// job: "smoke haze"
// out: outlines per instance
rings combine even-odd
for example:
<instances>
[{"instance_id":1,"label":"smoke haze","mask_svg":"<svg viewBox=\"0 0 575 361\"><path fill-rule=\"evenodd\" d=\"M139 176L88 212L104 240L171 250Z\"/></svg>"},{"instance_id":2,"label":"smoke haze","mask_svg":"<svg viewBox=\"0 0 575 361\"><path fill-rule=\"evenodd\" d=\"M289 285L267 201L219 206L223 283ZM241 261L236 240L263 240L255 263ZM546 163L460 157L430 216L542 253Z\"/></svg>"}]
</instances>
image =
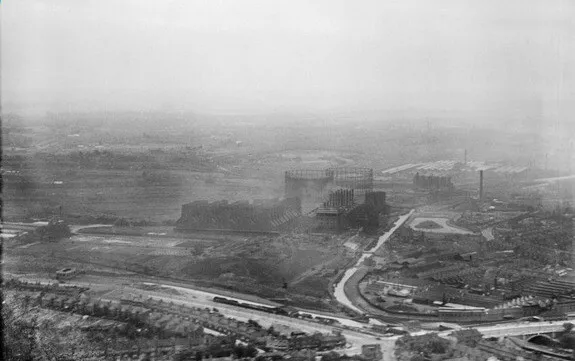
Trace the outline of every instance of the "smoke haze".
<instances>
[{"instance_id":1,"label":"smoke haze","mask_svg":"<svg viewBox=\"0 0 575 361\"><path fill-rule=\"evenodd\" d=\"M188 110L232 112L291 111L415 111L429 115L450 113L465 116L489 116L510 117L532 125L539 122L565 123L574 106L574 64L575 4L571 1L465 1L457 0L419 1L269 1L263 0L181 1L92 0L88 1L8 0L2 3L2 100L4 111L18 111L164 110Z\"/></svg>"}]
</instances>

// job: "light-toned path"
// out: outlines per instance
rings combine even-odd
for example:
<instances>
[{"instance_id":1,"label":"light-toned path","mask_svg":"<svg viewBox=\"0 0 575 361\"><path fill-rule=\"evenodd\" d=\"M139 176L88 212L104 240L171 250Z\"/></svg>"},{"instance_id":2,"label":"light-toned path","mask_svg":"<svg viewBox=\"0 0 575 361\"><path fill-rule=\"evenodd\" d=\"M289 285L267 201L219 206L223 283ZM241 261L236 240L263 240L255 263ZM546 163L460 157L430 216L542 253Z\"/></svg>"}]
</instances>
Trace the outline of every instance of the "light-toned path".
<instances>
[{"instance_id":1,"label":"light-toned path","mask_svg":"<svg viewBox=\"0 0 575 361\"><path fill-rule=\"evenodd\" d=\"M409 227L417 231L429 232L431 233L454 234L473 234L473 232L460 228L449 225L447 218L423 217L416 217L410 222ZM429 228L431 229L423 228L419 228L416 226L426 221L430 221L438 224L442 228Z\"/></svg>"},{"instance_id":2,"label":"light-toned path","mask_svg":"<svg viewBox=\"0 0 575 361\"><path fill-rule=\"evenodd\" d=\"M349 299L344 290L344 286L353 275L358 272L365 259L373 255L372 253L384 245L384 244L399 227L404 224L407 220L414 212L412 209L410 212L400 217L399 218L391 229L380 237L376 245L371 250L366 250L358 260L355 265L348 269L339 283L335 287L335 296L338 302L358 312L363 313L363 311L356 306L353 301Z\"/></svg>"}]
</instances>

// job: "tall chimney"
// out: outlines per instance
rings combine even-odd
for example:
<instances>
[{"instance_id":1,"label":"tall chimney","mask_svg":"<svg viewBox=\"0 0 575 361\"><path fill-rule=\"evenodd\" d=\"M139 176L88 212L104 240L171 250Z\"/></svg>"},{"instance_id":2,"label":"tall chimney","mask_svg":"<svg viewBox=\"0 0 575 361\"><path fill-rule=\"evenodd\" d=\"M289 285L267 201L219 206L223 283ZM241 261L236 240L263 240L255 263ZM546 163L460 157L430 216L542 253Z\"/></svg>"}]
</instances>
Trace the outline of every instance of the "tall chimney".
<instances>
[{"instance_id":1,"label":"tall chimney","mask_svg":"<svg viewBox=\"0 0 575 361\"><path fill-rule=\"evenodd\" d=\"M465 149L464 152L464 165L467 165L467 149Z\"/></svg>"},{"instance_id":2,"label":"tall chimney","mask_svg":"<svg viewBox=\"0 0 575 361\"><path fill-rule=\"evenodd\" d=\"M479 192L479 199L480 201L483 200L483 185L484 179L483 170L480 170L479 173L480 177Z\"/></svg>"}]
</instances>

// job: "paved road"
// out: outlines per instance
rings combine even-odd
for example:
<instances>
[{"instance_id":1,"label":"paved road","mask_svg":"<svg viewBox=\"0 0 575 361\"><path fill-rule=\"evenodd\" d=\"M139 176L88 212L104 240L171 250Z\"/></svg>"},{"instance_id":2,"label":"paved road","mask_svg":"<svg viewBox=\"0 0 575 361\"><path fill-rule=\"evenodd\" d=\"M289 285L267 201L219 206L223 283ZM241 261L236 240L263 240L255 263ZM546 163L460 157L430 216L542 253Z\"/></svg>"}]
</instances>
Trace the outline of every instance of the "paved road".
<instances>
[{"instance_id":1,"label":"paved road","mask_svg":"<svg viewBox=\"0 0 575 361\"><path fill-rule=\"evenodd\" d=\"M101 277L98 286L92 282L68 282L69 285L88 286L95 287L99 289L106 288L110 291L101 295L103 300L116 300L129 295L140 295L144 298L150 297L163 300L168 302L181 303L191 306L205 308L216 308L224 315L243 321L251 319L255 320L263 326L268 327L274 324L280 324L290 328L310 333L317 332L330 333L336 330L341 331L351 345L349 349L339 349L339 353L350 355L361 353L361 346L367 344L380 344L384 353L384 360L393 360L393 352L395 343L399 336L389 337L378 336L366 329L349 329L321 324L301 319L297 319L250 310L239 307L213 302L213 297L219 295L216 293L201 291L185 287L179 287L171 285L163 285L159 283L147 283L170 288L177 290L179 294L172 294L160 289L152 291L136 288L132 285L128 286L117 287L117 280ZM521 322L475 327L480 332L486 337L513 336L562 331L565 320L554 322ZM423 330L412 335L418 335L437 331ZM445 331L438 334L443 337L447 337L452 331ZM367 327L363 324L355 323L359 326ZM41 283L47 283L47 279Z\"/></svg>"},{"instance_id":2,"label":"paved road","mask_svg":"<svg viewBox=\"0 0 575 361\"><path fill-rule=\"evenodd\" d=\"M109 227L113 227L112 225L108 224L92 224L90 225L71 225L69 226L72 233L77 234L78 232L79 231L83 229L96 228Z\"/></svg>"},{"instance_id":3,"label":"paved road","mask_svg":"<svg viewBox=\"0 0 575 361\"><path fill-rule=\"evenodd\" d=\"M514 336L543 333L562 331L565 321L556 321L552 322L521 323L506 324L476 328L487 337Z\"/></svg>"},{"instance_id":4,"label":"paved road","mask_svg":"<svg viewBox=\"0 0 575 361\"><path fill-rule=\"evenodd\" d=\"M217 308L222 314L244 322L250 319L255 320L264 327L269 327L275 324L286 326L294 330L299 330L308 333L320 332L323 333L331 333L336 330L341 331L351 346L349 349L342 349L337 351L349 355L361 353L361 346L367 344L381 344L382 348L386 354L386 360L390 360L392 356L395 341L387 338L382 338L378 341L378 336L366 330L357 329L351 330L298 319L256 311L230 305L212 302L214 297L219 295L216 293L206 292L187 288L168 285L161 285L178 290L181 295L173 295L162 292L150 291L144 291L126 287L123 293L142 294L156 298L160 298L166 301L172 301L176 303L183 303L191 306L205 308ZM122 295L116 294L107 294L106 298L118 298ZM365 327L365 324L355 323L355 326ZM347 323L351 320L339 319Z\"/></svg>"},{"instance_id":5,"label":"paved road","mask_svg":"<svg viewBox=\"0 0 575 361\"><path fill-rule=\"evenodd\" d=\"M380 237L376 245L371 250L366 250L358 260L355 265L348 269L339 283L335 287L334 293L338 302L360 313L366 312L357 306L357 299L351 300L345 292L345 286L348 281L361 270L364 260L373 255L372 253L384 245L384 244L399 227L404 224L407 220L414 212L412 209L410 212L400 217L399 218L391 229Z\"/></svg>"},{"instance_id":6,"label":"paved road","mask_svg":"<svg viewBox=\"0 0 575 361\"><path fill-rule=\"evenodd\" d=\"M49 224L49 222L45 221L39 221L35 222L28 223L24 222L4 222L0 225L3 227L10 227L8 226L17 227L34 227L45 226Z\"/></svg>"},{"instance_id":7,"label":"paved road","mask_svg":"<svg viewBox=\"0 0 575 361\"><path fill-rule=\"evenodd\" d=\"M575 179L575 175L568 175L570 176L566 176L547 178L542 178L534 180L534 182L543 182L547 183L566 180L573 179Z\"/></svg>"},{"instance_id":8,"label":"paved road","mask_svg":"<svg viewBox=\"0 0 575 361\"><path fill-rule=\"evenodd\" d=\"M508 323L496 325L473 327L476 329L486 337L517 336L544 333L563 331L563 324L567 321L542 322L520 322ZM446 331L438 334L441 336L446 336L452 331Z\"/></svg>"},{"instance_id":9,"label":"paved road","mask_svg":"<svg viewBox=\"0 0 575 361\"><path fill-rule=\"evenodd\" d=\"M386 356L385 360L391 360L395 341L389 338L381 337L367 329L362 329L368 326L348 319L329 316L353 328L346 328L339 326L332 326L301 319L291 318L219 303L213 302L213 297L218 296L231 298L226 295L189 288L150 282L146 282L147 286L154 285L178 290L178 294L173 294L159 288L155 290L145 290L135 287L137 284L119 286L116 279L99 276L97 284L94 279L90 282L70 281L65 284L73 287L73 285L87 287L100 290L101 300L117 300L127 297L141 296L145 299L149 297L175 303L179 303L194 307L206 308L217 308L223 315L245 322L251 319L255 320L264 327L280 324L294 330L298 330L308 333L320 332L325 333L331 333L339 330L346 338L351 347L337 351L343 354L352 355L361 353L361 346L367 344L380 344ZM54 280L40 280L41 284L52 284Z\"/></svg>"}]
</instances>

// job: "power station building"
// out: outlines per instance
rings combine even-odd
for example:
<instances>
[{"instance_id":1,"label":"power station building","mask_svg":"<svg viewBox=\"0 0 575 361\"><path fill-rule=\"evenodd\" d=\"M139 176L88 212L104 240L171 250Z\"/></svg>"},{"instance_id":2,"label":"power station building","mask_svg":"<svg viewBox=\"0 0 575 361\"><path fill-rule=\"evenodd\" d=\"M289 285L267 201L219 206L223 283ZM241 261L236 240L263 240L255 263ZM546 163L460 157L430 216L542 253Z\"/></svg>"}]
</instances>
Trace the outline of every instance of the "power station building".
<instances>
[{"instance_id":1,"label":"power station building","mask_svg":"<svg viewBox=\"0 0 575 361\"><path fill-rule=\"evenodd\" d=\"M298 197L302 203L302 210L304 214L312 211L327 200L329 200L329 193L341 189L352 189L356 204L365 202L365 194L373 190L373 170L370 168L342 167L341 168L315 169L310 170L304 169L291 170L285 172L285 198Z\"/></svg>"},{"instance_id":2,"label":"power station building","mask_svg":"<svg viewBox=\"0 0 575 361\"><path fill-rule=\"evenodd\" d=\"M418 171L413 178L413 183L416 187L425 189L430 190L450 190L454 188L454 186L449 176L421 175Z\"/></svg>"},{"instance_id":3,"label":"power station building","mask_svg":"<svg viewBox=\"0 0 575 361\"><path fill-rule=\"evenodd\" d=\"M253 202L241 201L230 203L226 200L211 203L207 201L196 201L183 205L181 217L177 222L176 229L181 230L204 230L270 232L276 231L288 225L301 215L301 204L299 198L290 198L286 199L280 199L254 200Z\"/></svg>"},{"instance_id":4,"label":"power station building","mask_svg":"<svg viewBox=\"0 0 575 361\"><path fill-rule=\"evenodd\" d=\"M302 213L314 219L316 223L316 229L320 231L342 231L349 228L378 229L380 214L387 211L385 203L385 192L373 192L373 169L367 168L341 167L343 168L330 168L322 170L292 170L285 173L285 197L296 197L302 200Z\"/></svg>"},{"instance_id":5,"label":"power station building","mask_svg":"<svg viewBox=\"0 0 575 361\"><path fill-rule=\"evenodd\" d=\"M183 205L180 219L176 222L176 229L182 231L200 231L207 230L220 231L275 232L297 228L301 226L310 231L338 231L362 228L366 230L379 228L380 215L387 213L386 192L373 192L373 170L369 168L355 168L345 167L316 170L292 170L285 172L285 194L283 199L229 202L225 200L216 202L196 201Z\"/></svg>"}]
</instances>

